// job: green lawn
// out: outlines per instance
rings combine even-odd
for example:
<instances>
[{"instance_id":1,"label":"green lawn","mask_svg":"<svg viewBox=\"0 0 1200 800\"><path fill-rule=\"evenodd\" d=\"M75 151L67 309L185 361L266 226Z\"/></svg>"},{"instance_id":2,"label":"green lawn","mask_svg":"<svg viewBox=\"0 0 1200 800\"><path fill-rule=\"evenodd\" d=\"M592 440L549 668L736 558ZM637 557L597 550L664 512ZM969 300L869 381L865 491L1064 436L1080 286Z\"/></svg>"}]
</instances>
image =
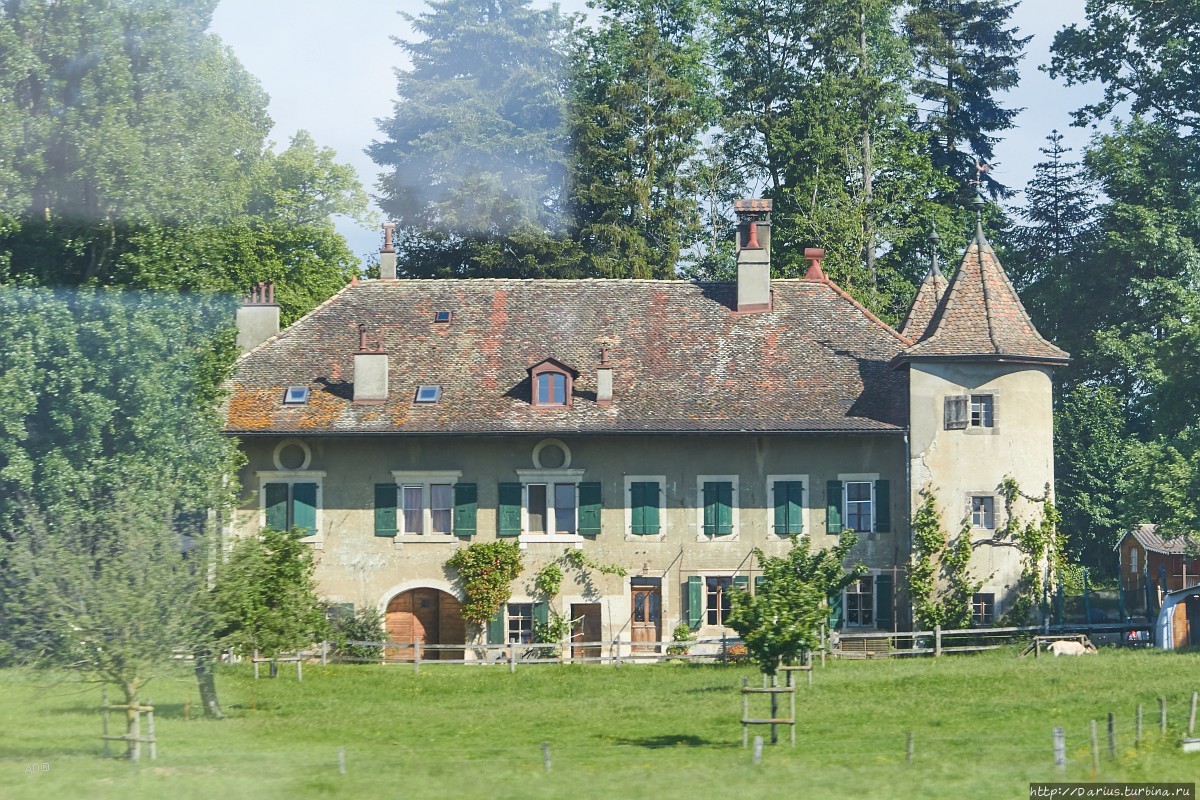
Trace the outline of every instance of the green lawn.
<instances>
[{"instance_id":1,"label":"green lawn","mask_svg":"<svg viewBox=\"0 0 1200 800\"><path fill-rule=\"evenodd\" d=\"M423 666L419 675L404 667L307 666L302 684L285 668L278 679L252 681L248 665L224 670L219 685L229 720L185 720L183 703L197 694L186 673L151 684L147 694L156 701L159 759L140 765L100 758L99 688L19 671L0 672L0 798L290 798L315 796L392 798L846 797L1026 797L1030 780L1090 780L1089 720L1098 720L1101 739L1100 780L1194 781L1200 773L1200 755L1178 751L1192 691L1200 689L1200 655L1103 651L1097 657L1021 659L1008 651L975 657L835 663L817 671L814 688L799 687L797 747L768 745L759 766L740 745L741 676L757 677L752 668L681 665L602 667L523 666L512 676L505 667ZM1061 774L1052 767L1051 731L1058 724L1066 729L1070 766ZM1107 756L1106 714L1117 713L1117 758ZM1138 702L1145 705L1145 742L1134 747L1134 714ZM1170 728L1166 738L1158 733L1158 695L1167 696ZM907 732L915 733L915 758L904 762ZM553 771L543 770L541 743L549 742ZM346 775L338 775L337 748L345 748Z\"/></svg>"}]
</instances>

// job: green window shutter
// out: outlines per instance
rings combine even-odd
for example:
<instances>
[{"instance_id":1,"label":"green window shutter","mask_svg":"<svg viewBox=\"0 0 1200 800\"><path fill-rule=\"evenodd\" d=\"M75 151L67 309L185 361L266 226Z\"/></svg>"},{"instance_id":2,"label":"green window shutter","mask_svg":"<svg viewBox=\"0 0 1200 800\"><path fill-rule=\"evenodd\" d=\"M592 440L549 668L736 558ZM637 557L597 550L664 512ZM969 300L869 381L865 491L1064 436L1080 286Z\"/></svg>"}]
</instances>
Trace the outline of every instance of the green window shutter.
<instances>
[{"instance_id":1,"label":"green window shutter","mask_svg":"<svg viewBox=\"0 0 1200 800\"><path fill-rule=\"evenodd\" d=\"M497 516L498 524L498 535L502 537L512 537L519 536L521 532L521 519L522 487L521 483L499 483L498 512Z\"/></svg>"},{"instance_id":2,"label":"green window shutter","mask_svg":"<svg viewBox=\"0 0 1200 800\"><path fill-rule=\"evenodd\" d=\"M505 643L506 614L506 608L502 605L494 617L489 620L488 625L488 631L487 635L489 644L501 644Z\"/></svg>"},{"instance_id":3,"label":"green window shutter","mask_svg":"<svg viewBox=\"0 0 1200 800\"><path fill-rule=\"evenodd\" d=\"M766 577L763 575L759 575L754 577L754 590L756 595L761 592L766 582Z\"/></svg>"},{"instance_id":4,"label":"green window shutter","mask_svg":"<svg viewBox=\"0 0 1200 800\"><path fill-rule=\"evenodd\" d=\"M264 485L265 505L265 523L266 527L282 531L288 530L288 483L268 483Z\"/></svg>"},{"instance_id":5,"label":"green window shutter","mask_svg":"<svg viewBox=\"0 0 1200 800\"><path fill-rule=\"evenodd\" d=\"M716 535L718 531L718 484L714 482L704 482L702 491L703 513L703 534L708 535Z\"/></svg>"},{"instance_id":6,"label":"green window shutter","mask_svg":"<svg viewBox=\"0 0 1200 800\"><path fill-rule=\"evenodd\" d=\"M580 535L589 536L597 536L601 530L601 511L602 507L601 482L587 482L579 484L578 493L579 501L578 522Z\"/></svg>"},{"instance_id":7,"label":"green window shutter","mask_svg":"<svg viewBox=\"0 0 1200 800\"><path fill-rule=\"evenodd\" d=\"M537 624L545 625L549 625L549 618L550 608L548 603L543 602L533 603L533 609L534 619Z\"/></svg>"},{"instance_id":8,"label":"green window shutter","mask_svg":"<svg viewBox=\"0 0 1200 800\"><path fill-rule=\"evenodd\" d=\"M803 484L798 481L777 481L774 485L774 522L776 534L781 535L798 534L802 533Z\"/></svg>"},{"instance_id":9,"label":"green window shutter","mask_svg":"<svg viewBox=\"0 0 1200 800\"><path fill-rule=\"evenodd\" d=\"M875 485L875 523L874 528L875 532L889 532L891 528L890 484L889 480L876 480Z\"/></svg>"},{"instance_id":10,"label":"green window shutter","mask_svg":"<svg viewBox=\"0 0 1200 800\"><path fill-rule=\"evenodd\" d=\"M842 529L842 501L843 483L838 480L827 481L827 533L840 533Z\"/></svg>"},{"instance_id":11,"label":"green window shutter","mask_svg":"<svg viewBox=\"0 0 1200 800\"><path fill-rule=\"evenodd\" d=\"M659 496L659 484L655 482L631 482L630 487L631 533L637 535L656 535L660 531L658 502Z\"/></svg>"},{"instance_id":12,"label":"green window shutter","mask_svg":"<svg viewBox=\"0 0 1200 800\"><path fill-rule=\"evenodd\" d=\"M744 591L749 591L749 582L750 584L749 576L741 575L735 575L733 578L733 586L734 586Z\"/></svg>"},{"instance_id":13,"label":"green window shutter","mask_svg":"<svg viewBox=\"0 0 1200 800\"><path fill-rule=\"evenodd\" d=\"M893 626L893 576L889 574L881 574L875 577L875 616L878 628L882 630L891 630Z\"/></svg>"},{"instance_id":14,"label":"green window shutter","mask_svg":"<svg viewBox=\"0 0 1200 800\"><path fill-rule=\"evenodd\" d=\"M839 590L838 592L828 597L828 602L830 607L829 618L829 630L841 629L843 620L843 592Z\"/></svg>"},{"instance_id":15,"label":"green window shutter","mask_svg":"<svg viewBox=\"0 0 1200 800\"><path fill-rule=\"evenodd\" d=\"M719 482L717 486L718 513L717 518L717 535L727 535L732 533L732 482Z\"/></svg>"},{"instance_id":16,"label":"green window shutter","mask_svg":"<svg viewBox=\"0 0 1200 800\"><path fill-rule=\"evenodd\" d=\"M705 589L703 576L693 575L688 577L688 624L693 630L700 627L704 614L704 601Z\"/></svg>"},{"instance_id":17,"label":"green window shutter","mask_svg":"<svg viewBox=\"0 0 1200 800\"><path fill-rule=\"evenodd\" d=\"M375 484L375 506L374 510L375 522L375 537L394 537L397 532L397 492L398 488L396 483Z\"/></svg>"},{"instance_id":18,"label":"green window shutter","mask_svg":"<svg viewBox=\"0 0 1200 800\"><path fill-rule=\"evenodd\" d=\"M453 532L455 536L468 537L475 535L476 531L477 507L477 485L473 483L456 483L454 487L454 501Z\"/></svg>"},{"instance_id":19,"label":"green window shutter","mask_svg":"<svg viewBox=\"0 0 1200 800\"><path fill-rule=\"evenodd\" d=\"M293 526L303 531L305 536L316 535L317 483L296 483L292 485L293 503Z\"/></svg>"}]
</instances>

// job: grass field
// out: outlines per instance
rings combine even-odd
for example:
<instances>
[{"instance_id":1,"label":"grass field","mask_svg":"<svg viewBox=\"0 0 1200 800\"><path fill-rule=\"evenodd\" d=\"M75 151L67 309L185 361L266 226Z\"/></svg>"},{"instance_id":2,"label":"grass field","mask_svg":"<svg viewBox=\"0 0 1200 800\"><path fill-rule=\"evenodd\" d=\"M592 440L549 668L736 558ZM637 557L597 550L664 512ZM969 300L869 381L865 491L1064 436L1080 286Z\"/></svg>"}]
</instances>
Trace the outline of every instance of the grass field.
<instances>
[{"instance_id":1,"label":"grass field","mask_svg":"<svg viewBox=\"0 0 1200 800\"><path fill-rule=\"evenodd\" d=\"M1097 657L1022 659L1007 651L976 657L832 663L816 672L814 687L799 686L797 747L768 745L759 766L740 745L740 687L743 675L759 680L752 667L668 665L604 667L525 666L512 675L503 667L423 666L419 675L404 667L308 666L302 684L285 668L275 680L252 681L248 666L226 668L218 681L229 720L185 719L184 702L197 696L187 673L152 683L147 692L157 705L158 761L137 764L100 758L99 688L19 671L0 672L0 798L222 798L370 797L375 798L609 798L934 797L959 798L1027 797L1031 780L1091 780L1089 722L1098 720L1101 740L1100 781L1195 781L1200 774L1200 755L1179 752L1192 691L1200 689L1200 654L1102 651ZM1069 766L1060 774L1052 767L1052 727L1066 728ZM1117 713L1117 755L1107 755L1106 714ZM1134 714L1139 701L1145 706L1145 742L1134 747ZM1157 700L1161 694L1168 700L1169 732L1159 735ZM541 743L549 742L553 770L543 769ZM914 761L905 763L906 735L914 732ZM337 750L344 747L346 775L338 774Z\"/></svg>"}]
</instances>

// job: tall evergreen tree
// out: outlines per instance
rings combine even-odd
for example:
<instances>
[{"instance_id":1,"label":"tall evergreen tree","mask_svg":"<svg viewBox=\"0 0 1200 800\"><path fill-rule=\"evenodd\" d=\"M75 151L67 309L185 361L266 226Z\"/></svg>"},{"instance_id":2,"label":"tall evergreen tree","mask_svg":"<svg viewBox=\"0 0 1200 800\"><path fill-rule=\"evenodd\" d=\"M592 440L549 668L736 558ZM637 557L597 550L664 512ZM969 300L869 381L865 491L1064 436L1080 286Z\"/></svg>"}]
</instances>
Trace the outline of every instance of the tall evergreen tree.
<instances>
[{"instance_id":1,"label":"tall evergreen tree","mask_svg":"<svg viewBox=\"0 0 1200 800\"><path fill-rule=\"evenodd\" d=\"M431 0L428 11L407 18L422 40L396 42L411 61L411 68L399 71L394 115L379 124L384 137L367 148L373 160L385 170L377 184L380 206L397 222L401 273L424 276L520 275L524 274L573 275L578 256L563 240L567 155L564 105L567 75L565 58L573 20L556 9L532 10L529 0Z\"/></svg>"},{"instance_id":2,"label":"tall evergreen tree","mask_svg":"<svg viewBox=\"0 0 1200 800\"><path fill-rule=\"evenodd\" d=\"M935 162L964 188L975 176L975 158L991 163L998 133L1011 128L1020 109L1004 108L997 94L1018 85L1018 65L1029 37L1019 37L1017 28L1006 27L1016 4L1002 0L910 0L911 8L903 21L916 61L916 77L912 89L924 104L923 128L930 134ZM1009 197L1010 189L985 172L982 179L991 197ZM958 199L966 193L958 191Z\"/></svg>"},{"instance_id":3,"label":"tall evergreen tree","mask_svg":"<svg viewBox=\"0 0 1200 800\"><path fill-rule=\"evenodd\" d=\"M571 107L572 162L571 197L576 237L585 250L588 272L607 276L674 277L683 250L694 243L699 234L699 217L694 199L695 187L687 167L700 148L700 136L717 116L704 45L705 5L698 0L600 0L597 5L602 14L597 29L583 35L572 80Z\"/></svg>"},{"instance_id":4,"label":"tall evergreen tree","mask_svg":"<svg viewBox=\"0 0 1200 800\"><path fill-rule=\"evenodd\" d=\"M1040 331L1051 338L1059 337L1062 323L1061 308L1077 290L1076 282L1083 264L1094 253L1096 205L1091 180L1078 162L1069 161L1067 155L1071 149L1062 145L1063 136L1056 130L1046 137L1048 145L1039 149L1047 159L1034 165L1034 175L1025 188L1025 202L1019 211L1027 224L1016 227L1011 256L1006 265Z\"/></svg>"},{"instance_id":5,"label":"tall evergreen tree","mask_svg":"<svg viewBox=\"0 0 1200 800\"><path fill-rule=\"evenodd\" d=\"M731 154L775 202L773 242L780 244L774 266L778 275L801 275L807 267L800 256L805 246L824 246L828 273L885 318L898 319L910 298L918 266L912 254L923 245L933 219L946 215L926 200L948 189L929 161L923 133L913 130L914 110L907 96L908 50L894 26L898 4L889 0L865 0L838 2L732 0L722 5L717 33L725 127ZM954 227L940 219L943 231Z\"/></svg>"}]
</instances>

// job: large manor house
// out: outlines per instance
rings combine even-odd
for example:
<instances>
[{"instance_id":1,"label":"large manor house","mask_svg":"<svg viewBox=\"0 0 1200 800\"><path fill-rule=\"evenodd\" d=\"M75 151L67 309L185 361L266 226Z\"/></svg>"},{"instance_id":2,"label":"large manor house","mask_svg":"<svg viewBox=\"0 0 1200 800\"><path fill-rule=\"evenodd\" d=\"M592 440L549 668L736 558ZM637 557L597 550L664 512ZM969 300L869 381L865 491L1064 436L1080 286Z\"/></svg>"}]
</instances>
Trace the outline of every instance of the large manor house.
<instances>
[{"instance_id":1,"label":"large manor house","mask_svg":"<svg viewBox=\"0 0 1200 800\"><path fill-rule=\"evenodd\" d=\"M903 588L913 549L910 520L931 491L949 536L970 528L974 623L991 625L1011 606L1023 565L1019 550L1002 535L1007 513L1034 515L1034 503L1021 498L1006 510L1000 487L1009 476L1032 495L1053 486L1052 374L1069 356L1039 335L980 228L949 281L932 265L901 328L887 326L822 273L820 249L804 252L810 266L804 279L771 279L770 200L737 201L737 282L646 280L398 279L390 241L381 255L381 278L355 281L283 331L269 285L256 288L239 311L240 356L228 401L226 432L238 438L246 456L235 533L248 536L263 526L303 528L316 555L319 590L330 602L380 608L395 641L461 645L469 634L461 616L462 589L446 562L458 548L499 538L519 543L526 566L509 603L482 635L492 642L526 641L544 607L531 586L537 569L574 548L596 563L621 565L627 572L566 579L557 605L574 620L577 639L622 642L618 650L668 638L680 622L708 637L723 633L731 585L753 590L760 571L752 550L781 556L795 534L808 534L813 548L828 547L847 529L858 535L850 563L862 562L868 571L832 603L833 625L848 630L902 630L911 625L911 604Z\"/></svg>"}]
</instances>

